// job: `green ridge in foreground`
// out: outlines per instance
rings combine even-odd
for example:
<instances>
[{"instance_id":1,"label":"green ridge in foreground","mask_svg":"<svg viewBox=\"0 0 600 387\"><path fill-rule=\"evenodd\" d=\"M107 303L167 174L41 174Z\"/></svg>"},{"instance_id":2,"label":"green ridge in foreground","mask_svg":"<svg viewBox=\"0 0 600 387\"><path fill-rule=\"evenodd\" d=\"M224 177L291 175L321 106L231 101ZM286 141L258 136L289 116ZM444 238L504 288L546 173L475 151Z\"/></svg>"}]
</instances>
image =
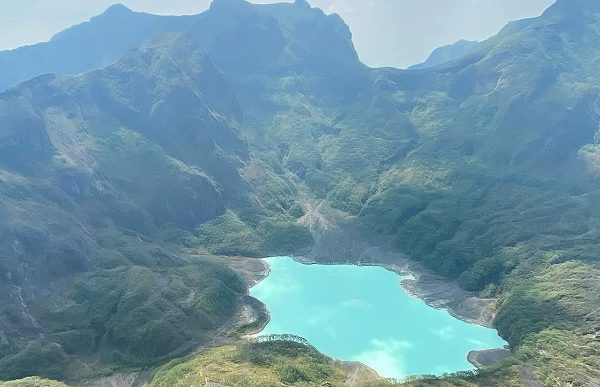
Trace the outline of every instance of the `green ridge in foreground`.
<instances>
[{"instance_id":1,"label":"green ridge in foreground","mask_svg":"<svg viewBox=\"0 0 600 387\"><path fill-rule=\"evenodd\" d=\"M4 382L0 381L0 387L67 387L67 385L63 383L57 381L39 378L40 377L30 377L22 379Z\"/></svg>"},{"instance_id":2,"label":"green ridge in foreground","mask_svg":"<svg viewBox=\"0 0 600 387\"><path fill-rule=\"evenodd\" d=\"M333 364L332 361L311 347L301 342L281 340L254 342L233 346L228 346L206 350L193 359L183 362L174 361L159 369L150 383L148 387L169 387L198 386L210 381L225 384L229 386L259 387L289 385L296 386L312 386L316 385L331 386L342 386L346 378L344 372Z\"/></svg>"}]
</instances>

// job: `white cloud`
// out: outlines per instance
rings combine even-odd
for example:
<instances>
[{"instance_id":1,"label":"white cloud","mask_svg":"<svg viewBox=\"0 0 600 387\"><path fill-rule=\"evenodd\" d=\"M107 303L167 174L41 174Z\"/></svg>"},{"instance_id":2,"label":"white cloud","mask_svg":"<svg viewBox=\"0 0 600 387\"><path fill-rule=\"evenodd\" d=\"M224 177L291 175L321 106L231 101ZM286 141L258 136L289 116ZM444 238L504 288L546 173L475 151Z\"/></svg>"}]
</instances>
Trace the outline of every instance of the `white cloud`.
<instances>
[{"instance_id":1,"label":"white cloud","mask_svg":"<svg viewBox=\"0 0 600 387\"><path fill-rule=\"evenodd\" d=\"M492 345L483 341L471 338L467 338L466 341L474 345L476 347L473 349L486 349L491 347Z\"/></svg>"},{"instance_id":2,"label":"white cloud","mask_svg":"<svg viewBox=\"0 0 600 387\"><path fill-rule=\"evenodd\" d=\"M265 300L269 303L281 301L283 299L287 298L290 294L302 292L302 285L297 280L293 280L287 276L272 277L267 281L263 281L261 282L250 290L251 295L261 300Z\"/></svg>"},{"instance_id":3,"label":"white cloud","mask_svg":"<svg viewBox=\"0 0 600 387\"><path fill-rule=\"evenodd\" d=\"M438 336L441 339L446 341L450 341L454 339L455 337L455 330L452 326L447 326L440 329L437 329L433 331L434 335Z\"/></svg>"},{"instance_id":4,"label":"white cloud","mask_svg":"<svg viewBox=\"0 0 600 387\"><path fill-rule=\"evenodd\" d=\"M377 369L381 376L393 378L403 378L407 376L405 361L406 357L406 352L413 347L413 344L407 341L389 340L375 339L371 341L371 348L355 356L353 360L362 362L368 366Z\"/></svg>"},{"instance_id":5,"label":"white cloud","mask_svg":"<svg viewBox=\"0 0 600 387\"><path fill-rule=\"evenodd\" d=\"M370 303L365 300L359 299L349 299L351 300L346 300L341 303L341 306L345 308L351 309L355 309L368 310L373 308L373 307Z\"/></svg>"}]
</instances>

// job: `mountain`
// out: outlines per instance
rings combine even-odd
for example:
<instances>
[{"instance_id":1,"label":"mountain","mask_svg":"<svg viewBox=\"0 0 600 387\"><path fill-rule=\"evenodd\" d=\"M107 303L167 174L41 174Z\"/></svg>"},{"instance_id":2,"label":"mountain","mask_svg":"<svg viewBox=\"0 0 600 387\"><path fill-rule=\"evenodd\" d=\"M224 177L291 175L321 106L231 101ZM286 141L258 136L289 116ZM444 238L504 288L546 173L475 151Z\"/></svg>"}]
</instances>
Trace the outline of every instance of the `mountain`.
<instances>
[{"instance_id":1,"label":"mountain","mask_svg":"<svg viewBox=\"0 0 600 387\"><path fill-rule=\"evenodd\" d=\"M331 73L346 69L363 68L352 43L350 29L337 14L326 15L319 9L310 7L305 1L299 1L290 5L281 3L268 5L258 8L248 2L241 0L215 0L208 11L198 16L197 23L189 30L201 43L217 64L225 73L251 73L259 67L278 74L293 68L309 69L313 71ZM226 19L230 24L223 23Z\"/></svg>"},{"instance_id":2,"label":"mountain","mask_svg":"<svg viewBox=\"0 0 600 387\"><path fill-rule=\"evenodd\" d=\"M129 48L139 45L151 34L157 30L171 31L175 29L180 30L182 24L186 24L191 19L184 17L157 16L143 13L133 12L120 3L109 8L104 13L85 22L67 29L55 35L47 42L0 52L0 90L27 80L36 76L48 73L65 74L76 74L108 65L115 61Z\"/></svg>"},{"instance_id":3,"label":"mountain","mask_svg":"<svg viewBox=\"0 0 600 387\"><path fill-rule=\"evenodd\" d=\"M457 42L437 48L429 55L425 62L411 66L407 69L414 70L418 70L433 67L453 60L461 57L468 53L472 49L480 42L465 40L459 40Z\"/></svg>"},{"instance_id":4,"label":"mountain","mask_svg":"<svg viewBox=\"0 0 600 387\"><path fill-rule=\"evenodd\" d=\"M187 17L155 17L115 7L101 17L117 26L122 16L135 25L147 20L147 30L124 31L120 45L99 46L87 66L74 70L38 60L36 77L0 93L0 217L0 270L2 291L10 300L0 306L0 380L34 375L79 381L108 370L155 366L205 343L247 304L247 286L233 260L215 255L256 257L292 253L323 262L391 263L402 253L482 298L497 300L496 326L514 352L505 362L475 374L459 375L426 383L473 385L597 384L600 267L598 138L600 81L596 57L600 54L600 7L594 0L559 0L540 17L511 23L498 34L451 61L420 70L370 69L359 62L347 27L338 15L328 15L304 2L258 5L239 0L215 0L207 12ZM59 46L37 45L30 50L47 50L51 57L65 49L77 51L76 44L58 37ZM90 47L103 28L97 17L88 23L90 35L73 34ZM179 368L172 362L161 371L170 378L177 377ZM379 256L364 245L390 248L395 253ZM17 68L22 56L1 62ZM115 55L107 64L98 58Z\"/></svg>"},{"instance_id":5,"label":"mountain","mask_svg":"<svg viewBox=\"0 0 600 387\"><path fill-rule=\"evenodd\" d=\"M139 47L127 50L118 61L102 69L78 75L42 75L0 93L0 159L2 175L2 244L7 254L0 257L4 292L11 297L0 309L2 339L1 379L10 379L34 374L63 379L81 378L98 371L91 364L123 367L153 364L208 340L241 306L246 284L230 269L202 259L188 257L182 247L201 243L218 252L273 256L309 245L312 237L304 227L293 224L300 208L293 201L294 186L251 158L249 145L240 132L244 116L232 87L194 36L203 28L200 20L198 29L181 32L153 31ZM266 8L250 16L272 21L279 11L289 24L288 31L303 23L322 23L325 14L298 4ZM294 35L286 39L286 49L278 53L282 65L303 72L308 64L293 50L306 50ZM104 16L118 23L123 16L147 18L114 6ZM231 4L216 3L209 12L236 12L247 3ZM257 197L253 184L276 184L277 191ZM349 40L348 31L334 24L329 33ZM228 221L235 222L239 235L222 234L219 226L230 232ZM257 46L251 57L261 57L271 46ZM244 175L259 172L261 181L250 181ZM235 62L248 53L234 51L230 61ZM355 53L349 58L351 67L360 67ZM249 24L241 13L239 23L242 27ZM342 48L341 60L348 60ZM164 313L169 319L156 319Z\"/></svg>"},{"instance_id":6,"label":"mountain","mask_svg":"<svg viewBox=\"0 0 600 387\"><path fill-rule=\"evenodd\" d=\"M281 4L274 4L257 11L251 4L241 0L215 0L208 12L199 15L185 16L160 16L132 11L120 3L109 7L103 14L56 34L50 41L7 51L0 51L0 90L45 73L64 74L76 74L106 66L117 60L126 50L137 46L157 32L187 32L197 38L216 63L223 69L228 66L242 70L247 66L284 64L283 62L301 62L316 69L331 68L340 65L358 67L358 57L353 47L349 29L338 15L325 16L322 11L312 8L305 2L296 2L291 8ZM224 19L231 20L233 29L228 30ZM291 36L294 44L289 45Z\"/></svg>"},{"instance_id":7,"label":"mountain","mask_svg":"<svg viewBox=\"0 0 600 387\"><path fill-rule=\"evenodd\" d=\"M206 341L215 330L233 315L245 291L243 282L229 267L173 254L159 239L164 238L160 226L185 230L224 213L226 204L248 200L235 166L247 157L247 147L232 127L239 108L225 81L200 49L179 37L130 51L117 64L79 76L42 76L1 93L2 115L2 219L1 239L5 254L0 255L3 293L10 296L0 309L3 342L0 369L4 379L36 374L64 378L67 367L81 368L97 352L97 361L134 365L151 363L196 342Z\"/></svg>"}]
</instances>

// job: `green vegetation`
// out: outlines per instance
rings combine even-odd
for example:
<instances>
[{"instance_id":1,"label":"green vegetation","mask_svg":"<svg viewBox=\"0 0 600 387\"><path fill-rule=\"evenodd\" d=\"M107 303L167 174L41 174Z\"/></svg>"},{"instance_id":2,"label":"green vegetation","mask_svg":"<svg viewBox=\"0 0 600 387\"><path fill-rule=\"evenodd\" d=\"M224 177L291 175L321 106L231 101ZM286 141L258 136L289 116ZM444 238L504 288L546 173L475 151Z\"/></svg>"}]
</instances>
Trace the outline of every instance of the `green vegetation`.
<instances>
[{"instance_id":1,"label":"green vegetation","mask_svg":"<svg viewBox=\"0 0 600 387\"><path fill-rule=\"evenodd\" d=\"M133 50L112 66L77 77L44 77L0 95L2 136L10 137L0 159L0 291L8 297L0 306L0 379L14 379L35 375L63 380L77 380L122 370L151 366L174 358L212 339L218 329L235 315L247 290L243 281L228 266L186 256L183 245L170 243L179 236L188 235L201 224L225 213L226 206L254 209L247 186L242 183L237 164L247 156L247 145L239 138L235 128L236 102L223 83L224 79L195 44L169 36L166 43ZM286 214L273 214L283 218L277 223L262 222L259 228L271 230L272 238L280 238L279 224L291 222ZM39 98L47 98L44 113L35 113ZM31 127L31 133L19 140L21 127ZM41 83L47 83L46 92L33 91ZM199 89L210 94L212 100L204 100ZM187 46L184 54L176 50ZM17 159L12 154L27 155Z\"/></svg>"},{"instance_id":2,"label":"green vegetation","mask_svg":"<svg viewBox=\"0 0 600 387\"><path fill-rule=\"evenodd\" d=\"M120 351L106 356L114 357L111 361L117 364L143 365L154 362L167 354L188 350L196 343L210 339L210 333L235 312L238 299L244 290L240 280L225 267L221 267L207 262L200 262L193 265L183 265L167 270L153 271L147 268L136 266L127 269L107 270L88 274L75 283L75 299L87 307L92 326L98 331L97 335L106 335L108 342ZM116 278L119 286L114 286Z\"/></svg>"},{"instance_id":3,"label":"green vegetation","mask_svg":"<svg viewBox=\"0 0 600 387\"><path fill-rule=\"evenodd\" d=\"M46 379L42 379L37 377L29 377L23 379L5 382L0 381L0 387L67 387L67 385L60 382L55 381Z\"/></svg>"},{"instance_id":4,"label":"green vegetation","mask_svg":"<svg viewBox=\"0 0 600 387\"><path fill-rule=\"evenodd\" d=\"M155 364L192 349L196 345L211 339L215 330L235 313L245 288L240 278L224 265L201 261L187 262L158 251L151 254L145 253L141 244L135 248L138 264L131 264L123 259L117 267L111 268L96 267L74 277L73 284L60 296L65 297L65 305L57 305L50 298L51 305L31 305L32 310L45 325L46 336L31 342L27 350L0 360L0 368L3 378L12 379L21 376L39 374L57 379L78 377L77 359L101 351L101 358L104 368L101 372ZM111 257L110 265L114 264L115 257Z\"/></svg>"},{"instance_id":5,"label":"green vegetation","mask_svg":"<svg viewBox=\"0 0 600 387\"><path fill-rule=\"evenodd\" d=\"M237 255L253 257L263 257L289 254L290 251L296 252L308 247L312 244L312 237L309 231L304 227L294 223L294 219L284 216L270 216L259 213L242 212L241 217L230 211L223 216L201 225L198 230L198 242L212 253L216 254L233 256Z\"/></svg>"},{"instance_id":6,"label":"green vegetation","mask_svg":"<svg viewBox=\"0 0 600 387\"><path fill-rule=\"evenodd\" d=\"M567 12L569 8L598 9L595 4L583 1L569 4L565 0L541 17L510 26L454 64L418 73L375 70L368 77L372 87L355 99L343 88L320 90L326 97L309 88L310 76L296 74L293 84L306 86L290 90L290 80L273 86L268 100L279 105L276 113L263 113L257 104L249 109L256 124L251 131L264 132L264 136L253 141L281 151L275 169L282 168L309 187L315 197L326 199L329 205L357 216L364 230L393 241L395 247L433 270L460 283L463 288L500 300L496 327L518 353L529 339L551 328L567 332L588 331L598 324L598 284L599 224L597 177L598 168L592 143L597 142L597 107L598 73L589 56L577 49L577 42L585 41L589 50L600 53L597 13L580 21L583 12ZM548 380L529 357L522 357L513 366L507 362L493 374L452 376L454 383L494 385L493 380L520 385L523 378ZM598 378L582 357L569 363L580 373L580 379ZM567 372L557 371L552 377L565 383L574 380ZM359 85L361 76L345 74ZM442 385L452 381L447 378L435 382ZM571 27L578 23L583 27L575 32Z\"/></svg>"},{"instance_id":7,"label":"green vegetation","mask_svg":"<svg viewBox=\"0 0 600 387\"><path fill-rule=\"evenodd\" d=\"M182 229L217 215L224 210L222 199L204 174L166 154L164 149L126 127L117 128L108 135L99 128L94 134L70 122L61 127L67 137L71 136L78 141L66 148L59 148L46 166L35 165L40 176L35 178L9 169L0 171L3 200L0 209L4 221L0 227L0 243L5 247L0 254L0 289L9 296L0 308L3 341L0 350L0 379L13 379L33 375L70 380L155 364L174 357L212 338L216 329L233 316L246 289L241 279L224 265L186 257L179 248L162 242L163 235L185 233ZM93 156L95 170L77 157L88 153ZM96 355L96 367L81 363ZM53 119L60 120L65 118L58 114Z\"/></svg>"},{"instance_id":8,"label":"green vegetation","mask_svg":"<svg viewBox=\"0 0 600 387\"><path fill-rule=\"evenodd\" d=\"M150 387L193 386L210 381L225 384L229 386L254 386L258 387L286 385L297 386L312 386L316 385L341 386L345 379L344 372L303 340L286 337L273 337L254 342L244 343L237 346L227 346L206 350L197 356L187 361L175 361L159 368L149 384Z\"/></svg>"},{"instance_id":9,"label":"green vegetation","mask_svg":"<svg viewBox=\"0 0 600 387\"><path fill-rule=\"evenodd\" d=\"M516 352L507 360L482 372L406 381L408 385L448 385L597 384L600 229L598 148L600 23L598 3L590 0L561 0L541 17L515 23L451 63L417 72L365 68L352 48L350 32L340 19L297 4L262 6L220 1L205 14L173 21L168 30L186 33L159 34L108 67L77 76L42 76L0 94L0 292L8 296L0 306L0 379L13 379L33 375L70 380L165 362L204 342L235 313L246 290L242 280L227 267L185 256L182 251L257 257L308 251L314 238L300 222L306 200L320 199L357 220L366 240L375 237L474 292L500 300L496 326ZM156 375L154 384L224 378L232 384L252 383L257 374L265 384L340 382L342 374L312 350L283 343L254 343L249 346L212 349L185 363L172 363ZM124 50L97 48L111 58ZM123 41L140 42L139 32ZM91 367L87 359L100 359Z\"/></svg>"},{"instance_id":10,"label":"green vegetation","mask_svg":"<svg viewBox=\"0 0 600 387\"><path fill-rule=\"evenodd\" d=\"M513 343L521 343L532 334L550 328L555 329L579 331L594 335L600 323L600 311L598 307L600 284L597 280L600 273L600 268L597 264L574 261L561 262L562 257L558 252L551 255L543 256L524 264L510 275L503 284L502 303L496 322L499 330Z\"/></svg>"}]
</instances>

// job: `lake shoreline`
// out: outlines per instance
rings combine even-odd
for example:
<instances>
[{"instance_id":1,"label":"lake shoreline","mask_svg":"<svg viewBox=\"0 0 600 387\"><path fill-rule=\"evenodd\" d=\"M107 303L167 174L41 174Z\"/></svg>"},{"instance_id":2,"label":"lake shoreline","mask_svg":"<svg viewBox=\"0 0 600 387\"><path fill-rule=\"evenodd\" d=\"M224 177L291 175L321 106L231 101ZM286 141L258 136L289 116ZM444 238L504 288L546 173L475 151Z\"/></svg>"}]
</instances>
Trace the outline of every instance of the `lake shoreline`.
<instances>
[{"instance_id":1,"label":"lake shoreline","mask_svg":"<svg viewBox=\"0 0 600 387\"><path fill-rule=\"evenodd\" d=\"M298 222L311 230L314 243L308 251L297 252L294 258L303 263L368 265L383 267L405 277L402 281L403 288L412 295L424 301L433 308L446 310L455 317L465 322L474 323L492 329L496 314L497 300L492 298L481 298L475 293L466 291L459 287L457 283L434 273L426 267L393 249L388 238L384 237L374 238L363 226L358 218L330 207L325 200L306 198L303 203L305 214Z\"/></svg>"},{"instance_id":2,"label":"lake shoreline","mask_svg":"<svg viewBox=\"0 0 600 387\"><path fill-rule=\"evenodd\" d=\"M445 310L453 317L468 324L478 325L488 328L495 329L494 324L496 299L482 299L459 288L456 284L421 267L418 271L418 264L408 261L403 265L372 262L321 262L302 256L291 256L295 261L307 265L343 265L381 267L400 276L400 285L407 294L424 302L430 307L439 310ZM502 348L493 348L482 350L471 350L467 356L467 361L477 369L482 369L498 362L509 356L512 352L504 347ZM427 279L433 280L435 285L428 284ZM478 317L472 312L479 310ZM470 315L464 311L469 310Z\"/></svg>"},{"instance_id":3,"label":"lake shoreline","mask_svg":"<svg viewBox=\"0 0 600 387\"><path fill-rule=\"evenodd\" d=\"M254 281L248 287L247 297L251 298L260 304L260 310L258 311L255 310L256 305L252 306L254 310L258 315L263 317L261 320L259 317L258 325L254 328L245 333L240 337L245 340L249 340L254 338L258 336L266 327L269 323L271 319L271 315L266 305L259 300L255 298L250 295L250 289L266 279L270 275L271 271L270 266L266 258L258 259L263 267L260 278Z\"/></svg>"},{"instance_id":4,"label":"lake shoreline","mask_svg":"<svg viewBox=\"0 0 600 387\"><path fill-rule=\"evenodd\" d=\"M338 365L346 371L347 375L346 385L358 385L367 382L372 382L385 379L373 369L365 364L357 361L350 361L333 358L328 356L334 364ZM264 318L259 326L239 337L244 341L255 340L271 321L271 314L266 305L256 298L251 297L262 305L265 318ZM254 282L249 288L249 290L268 277L271 273L271 269L267 258L261 258L260 261L264 268L261 279L252 282Z\"/></svg>"},{"instance_id":5,"label":"lake shoreline","mask_svg":"<svg viewBox=\"0 0 600 387\"><path fill-rule=\"evenodd\" d=\"M400 286L406 297L417 299L427 307L438 310L445 310L449 318L457 320L469 325L477 325L482 326L477 321L462 319L451 313L446 308L425 303L423 298L417 296L407 288L406 281L416 281L423 278L418 277L409 270L403 267L398 267L394 265L369 262L338 262L334 261L324 262L320 262L310 259L305 256L291 256L281 256L299 264L309 266L341 266L364 267L380 268L394 274L396 281L396 286ZM473 367L478 369L491 364L490 359L495 359L495 357L487 354L492 354L509 352L505 349L491 346L488 348L484 347L477 350L467 350L469 356L463 355L463 359ZM278 258L278 257L262 258L261 261L266 266L270 265L269 259ZM260 331L252 335L248 335L244 338L251 339L260 333ZM339 359L343 358L335 357L332 359ZM254 297L258 297L255 293ZM501 358L496 359L501 361Z\"/></svg>"},{"instance_id":6,"label":"lake shoreline","mask_svg":"<svg viewBox=\"0 0 600 387\"><path fill-rule=\"evenodd\" d=\"M372 262L333 261L325 262L316 261L305 256L291 256L296 262L307 265L327 265L336 266L345 265L354 266L379 267L401 276L400 285L409 295L422 301L434 309L445 310L455 318L464 322L494 329L493 322L496 313L489 310L497 303L497 299L486 299L480 298L459 288L456 289L453 282L432 273L420 273L415 270L415 265L408 263L403 266L395 264ZM464 302L478 303L467 312ZM435 281L436 287L426 284L426 277ZM473 315L473 310L481 310L478 316ZM451 305L458 304L463 306L462 310ZM459 297L455 293L460 293ZM442 294L447 295L442 298Z\"/></svg>"}]
</instances>

